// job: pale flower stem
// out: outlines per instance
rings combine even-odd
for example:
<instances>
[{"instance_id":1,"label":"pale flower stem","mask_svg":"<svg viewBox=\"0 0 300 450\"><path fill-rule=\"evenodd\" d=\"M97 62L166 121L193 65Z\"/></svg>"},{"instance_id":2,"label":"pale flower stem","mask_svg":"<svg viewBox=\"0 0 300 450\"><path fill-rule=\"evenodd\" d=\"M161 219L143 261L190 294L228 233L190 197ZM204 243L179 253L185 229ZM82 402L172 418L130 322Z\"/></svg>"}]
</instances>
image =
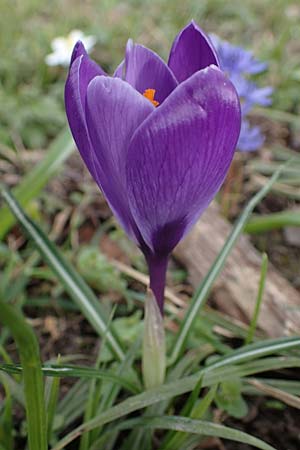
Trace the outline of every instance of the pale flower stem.
<instances>
[{"instance_id":1,"label":"pale flower stem","mask_svg":"<svg viewBox=\"0 0 300 450\"><path fill-rule=\"evenodd\" d=\"M146 296L145 303L144 332L142 364L143 378L146 389L150 389L156 386L163 384L165 378L166 364L166 356L165 335L163 318L155 298L152 291L149 289Z\"/></svg>"}]
</instances>

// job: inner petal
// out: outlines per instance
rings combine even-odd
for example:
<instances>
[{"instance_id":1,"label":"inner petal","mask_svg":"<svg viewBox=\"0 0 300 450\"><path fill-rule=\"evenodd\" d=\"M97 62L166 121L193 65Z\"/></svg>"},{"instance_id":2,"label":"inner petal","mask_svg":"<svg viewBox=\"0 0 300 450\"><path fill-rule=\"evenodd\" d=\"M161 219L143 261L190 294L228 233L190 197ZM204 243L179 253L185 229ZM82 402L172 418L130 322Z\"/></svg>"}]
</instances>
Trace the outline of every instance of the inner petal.
<instances>
[{"instance_id":1,"label":"inner petal","mask_svg":"<svg viewBox=\"0 0 300 450\"><path fill-rule=\"evenodd\" d=\"M155 53L149 49L138 44L134 44L130 39L126 47L125 64L125 81L132 85L136 90L142 94L150 88L156 90L156 100L161 104L175 88L178 84L172 72L164 61Z\"/></svg>"}]
</instances>

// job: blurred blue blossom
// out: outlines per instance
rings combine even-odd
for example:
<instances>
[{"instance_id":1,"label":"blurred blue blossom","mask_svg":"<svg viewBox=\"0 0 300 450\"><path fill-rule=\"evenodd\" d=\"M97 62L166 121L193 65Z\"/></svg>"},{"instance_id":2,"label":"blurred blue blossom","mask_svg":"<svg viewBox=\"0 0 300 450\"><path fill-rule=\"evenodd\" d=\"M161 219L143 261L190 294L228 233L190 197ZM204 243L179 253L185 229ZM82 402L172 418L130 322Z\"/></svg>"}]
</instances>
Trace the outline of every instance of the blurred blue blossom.
<instances>
[{"instance_id":1,"label":"blurred blue blossom","mask_svg":"<svg viewBox=\"0 0 300 450\"><path fill-rule=\"evenodd\" d=\"M264 137L258 126L251 126L247 119L247 115L256 104L264 107L271 105L272 101L271 97L273 90L270 86L261 88L251 79L251 75L255 75L265 71L267 67L267 63L255 59L252 52L238 46L235 46L226 41L222 40L215 35L211 35L210 37L218 55L221 69L225 71L236 88L241 100L242 114L243 119L242 124L241 131L237 147L241 151L254 151L260 148L264 141Z\"/></svg>"}]
</instances>

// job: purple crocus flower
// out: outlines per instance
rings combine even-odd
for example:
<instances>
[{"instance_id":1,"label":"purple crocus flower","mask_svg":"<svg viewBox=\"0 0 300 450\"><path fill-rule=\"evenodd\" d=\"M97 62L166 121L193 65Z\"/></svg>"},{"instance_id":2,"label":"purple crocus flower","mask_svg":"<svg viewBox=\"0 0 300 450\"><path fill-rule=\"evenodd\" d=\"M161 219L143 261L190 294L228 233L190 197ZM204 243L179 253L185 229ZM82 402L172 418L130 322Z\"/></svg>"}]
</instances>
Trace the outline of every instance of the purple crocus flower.
<instances>
[{"instance_id":1,"label":"purple crocus flower","mask_svg":"<svg viewBox=\"0 0 300 450\"><path fill-rule=\"evenodd\" d=\"M267 69L267 64L256 59L251 51L246 50L242 47L233 45L226 41L221 39L215 35L211 35L210 38L217 52L220 63L220 68L227 73L230 79L236 88L241 100L242 122L241 130L239 140L236 148L241 151L254 151L259 149L264 141L264 137L259 127L255 126L252 127L247 119L247 115L255 105L268 106L272 103L271 97L273 90L270 86L260 88L251 78L252 75L256 75L261 73Z\"/></svg>"},{"instance_id":2,"label":"purple crocus flower","mask_svg":"<svg viewBox=\"0 0 300 450\"><path fill-rule=\"evenodd\" d=\"M78 42L74 49L65 90L66 111L72 133L84 162L105 196L112 210L125 231L138 245L144 254L149 268L151 287L162 313L166 270L169 254L197 220L219 190L231 163L239 134L241 118L239 98L232 84L220 69L215 51L207 37L195 23L191 22L175 38L167 65L156 53L143 46L128 41L124 59L118 67L113 77L107 76L103 70L89 58L82 44Z\"/></svg>"}]
</instances>

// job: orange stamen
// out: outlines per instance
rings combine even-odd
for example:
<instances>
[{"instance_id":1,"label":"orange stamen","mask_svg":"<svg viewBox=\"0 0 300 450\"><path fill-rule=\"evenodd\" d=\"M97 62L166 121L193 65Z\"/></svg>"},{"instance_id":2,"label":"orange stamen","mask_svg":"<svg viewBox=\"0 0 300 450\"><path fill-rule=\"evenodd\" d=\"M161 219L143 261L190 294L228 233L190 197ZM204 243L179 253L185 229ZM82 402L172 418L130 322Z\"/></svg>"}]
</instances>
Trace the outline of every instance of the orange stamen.
<instances>
[{"instance_id":1,"label":"orange stamen","mask_svg":"<svg viewBox=\"0 0 300 450\"><path fill-rule=\"evenodd\" d=\"M156 90L154 89L149 89L151 88L144 90L143 96L146 97L156 108L159 104L159 102L155 100L154 99L155 94Z\"/></svg>"}]
</instances>

